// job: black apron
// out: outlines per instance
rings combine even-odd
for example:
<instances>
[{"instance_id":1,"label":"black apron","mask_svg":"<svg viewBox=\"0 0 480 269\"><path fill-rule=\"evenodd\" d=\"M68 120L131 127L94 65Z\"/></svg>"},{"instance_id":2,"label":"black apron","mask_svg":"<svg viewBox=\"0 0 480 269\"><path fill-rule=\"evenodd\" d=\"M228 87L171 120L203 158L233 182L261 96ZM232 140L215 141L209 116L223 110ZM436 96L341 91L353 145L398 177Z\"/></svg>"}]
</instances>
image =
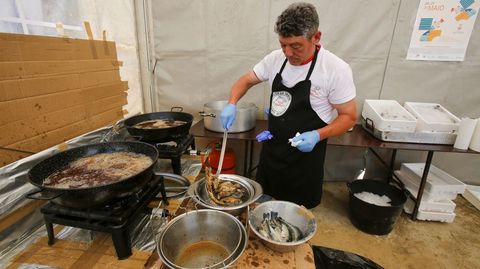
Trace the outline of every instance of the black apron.
<instances>
[{"instance_id":1,"label":"black apron","mask_svg":"<svg viewBox=\"0 0 480 269\"><path fill-rule=\"evenodd\" d=\"M317 59L318 50L317 48L309 70L305 80L297 83L294 87L290 88L283 85L281 74L287 62L286 58L272 85L272 92L270 98L270 111L268 121L268 130L273 134L273 138L263 143L256 180L262 185L264 193L269 195L278 200L287 200L311 209L321 202L325 154L327 143L326 139L320 141L311 152L302 152L288 143L288 139L294 137L297 132L301 133L318 129L327 125L311 107L310 100L311 81L309 80ZM280 102L291 98L290 104L283 113L276 111L272 105L273 96L280 97L274 99Z\"/></svg>"}]
</instances>

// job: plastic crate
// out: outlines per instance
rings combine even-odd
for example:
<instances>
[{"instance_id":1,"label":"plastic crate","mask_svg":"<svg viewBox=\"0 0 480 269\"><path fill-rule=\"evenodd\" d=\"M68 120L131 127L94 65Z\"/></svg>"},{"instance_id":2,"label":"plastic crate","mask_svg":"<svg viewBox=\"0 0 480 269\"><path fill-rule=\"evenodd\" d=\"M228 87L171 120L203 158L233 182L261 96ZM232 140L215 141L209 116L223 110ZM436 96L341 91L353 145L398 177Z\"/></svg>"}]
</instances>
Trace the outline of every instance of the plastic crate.
<instances>
[{"instance_id":1,"label":"plastic crate","mask_svg":"<svg viewBox=\"0 0 480 269\"><path fill-rule=\"evenodd\" d=\"M442 222L451 223L454 221L456 215L455 213L439 212L432 212L428 211L418 210L416 218L419 220L434 221Z\"/></svg>"},{"instance_id":2,"label":"plastic crate","mask_svg":"<svg viewBox=\"0 0 480 269\"><path fill-rule=\"evenodd\" d=\"M405 102L404 107L418 120L415 132L439 132L456 133L458 130L460 122L460 119L454 115L445 108L439 104L432 103Z\"/></svg>"},{"instance_id":3,"label":"plastic crate","mask_svg":"<svg viewBox=\"0 0 480 269\"><path fill-rule=\"evenodd\" d=\"M419 210L431 212L435 212L452 213L454 212L456 205L453 201L449 200L431 201L429 201L422 199L421 204L420 202ZM405 204L404 207L404 211L410 215L413 211L415 204L414 202L410 197Z\"/></svg>"},{"instance_id":4,"label":"plastic crate","mask_svg":"<svg viewBox=\"0 0 480 269\"><path fill-rule=\"evenodd\" d=\"M418 194L419 186L413 179L403 171L399 170L395 171L394 172L394 173L400 180L405 186L406 189L416 198ZM453 200L456 198L457 194L456 192L450 192L436 193L432 194L425 187L422 197L422 201L434 201Z\"/></svg>"},{"instance_id":5,"label":"plastic crate","mask_svg":"<svg viewBox=\"0 0 480 269\"><path fill-rule=\"evenodd\" d=\"M471 185L467 185L465 192L461 195L467 200L479 210L480 210L480 186Z\"/></svg>"},{"instance_id":6,"label":"plastic crate","mask_svg":"<svg viewBox=\"0 0 480 269\"><path fill-rule=\"evenodd\" d=\"M417 119L412 115L403 107L395 100L377 100L367 99L364 103L362 111L362 117L367 121L372 121L374 128L375 128L381 131L393 131L410 132L414 132L417 124Z\"/></svg>"},{"instance_id":7,"label":"plastic crate","mask_svg":"<svg viewBox=\"0 0 480 269\"><path fill-rule=\"evenodd\" d=\"M428 174L425 186L425 190L434 196L439 196L443 194L462 194L465 190L466 186L467 185L455 178L449 174L433 165L430 165L429 174ZM402 163L400 170L410 178L414 183L417 188L420 184L424 169L426 163Z\"/></svg>"}]
</instances>

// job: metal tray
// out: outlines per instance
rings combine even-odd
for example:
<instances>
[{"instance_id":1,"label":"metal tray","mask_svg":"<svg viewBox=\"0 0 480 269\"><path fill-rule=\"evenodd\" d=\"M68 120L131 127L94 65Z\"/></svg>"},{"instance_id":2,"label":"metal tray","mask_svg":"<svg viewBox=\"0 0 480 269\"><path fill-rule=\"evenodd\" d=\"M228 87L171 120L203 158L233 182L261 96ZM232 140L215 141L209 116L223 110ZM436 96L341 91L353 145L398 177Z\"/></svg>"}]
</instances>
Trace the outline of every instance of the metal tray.
<instances>
[{"instance_id":1,"label":"metal tray","mask_svg":"<svg viewBox=\"0 0 480 269\"><path fill-rule=\"evenodd\" d=\"M437 144L454 145L457 135L452 133L430 132L409 132L387 131L381 131L375 128L373 122L365 120L362 120L362 125L364 129L378 139L383 141L396 142L416 143L429 144Z\"/></svg>"}]
</instances>

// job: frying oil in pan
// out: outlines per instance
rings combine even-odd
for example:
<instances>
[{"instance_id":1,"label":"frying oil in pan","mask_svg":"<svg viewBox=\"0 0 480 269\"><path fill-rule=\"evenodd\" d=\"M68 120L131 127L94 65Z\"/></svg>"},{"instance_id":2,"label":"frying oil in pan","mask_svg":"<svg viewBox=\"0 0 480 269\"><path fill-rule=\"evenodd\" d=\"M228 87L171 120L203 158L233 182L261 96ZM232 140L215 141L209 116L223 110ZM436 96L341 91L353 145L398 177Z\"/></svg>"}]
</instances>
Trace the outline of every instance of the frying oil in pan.
<instances>
[{"instance_id":1,"label":"frying oil in pan","mask_svg":"<svg viewBox=\"0 0 480 269\"><path fill-rule=\"evenodd\" d=\"M180 253L175 262L176 265L187 268L197 268L208 267L218 263L226 259L229 255L228 251L220 244L216 242L207 240L203 240L195 243L188 246Z\"/></svg>"}]
</instances>

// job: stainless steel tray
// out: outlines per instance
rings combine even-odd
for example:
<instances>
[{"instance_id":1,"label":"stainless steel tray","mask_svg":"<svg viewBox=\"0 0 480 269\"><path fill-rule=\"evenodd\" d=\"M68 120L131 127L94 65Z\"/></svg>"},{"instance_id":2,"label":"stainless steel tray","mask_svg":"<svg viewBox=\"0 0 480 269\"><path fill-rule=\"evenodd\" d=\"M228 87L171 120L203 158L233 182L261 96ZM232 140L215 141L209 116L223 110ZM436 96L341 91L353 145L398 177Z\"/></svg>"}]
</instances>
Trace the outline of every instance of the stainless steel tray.
<instances>
[{"instance_id":1,"label":"stainless steel tray","mask_svg":"<svg viewBox=\"0 0 480 269\"><path fill-rule=\"evenodd\" d=\"M364 129L378 139L383 141L396 142L416 143L429 144L437 144L454 145L455 141L457 135L452 133L434 132L409 132L387 131L381 131L375 128L374 123L370 121L362 120L362 125Z\"/></svg>"}]
</instances>

